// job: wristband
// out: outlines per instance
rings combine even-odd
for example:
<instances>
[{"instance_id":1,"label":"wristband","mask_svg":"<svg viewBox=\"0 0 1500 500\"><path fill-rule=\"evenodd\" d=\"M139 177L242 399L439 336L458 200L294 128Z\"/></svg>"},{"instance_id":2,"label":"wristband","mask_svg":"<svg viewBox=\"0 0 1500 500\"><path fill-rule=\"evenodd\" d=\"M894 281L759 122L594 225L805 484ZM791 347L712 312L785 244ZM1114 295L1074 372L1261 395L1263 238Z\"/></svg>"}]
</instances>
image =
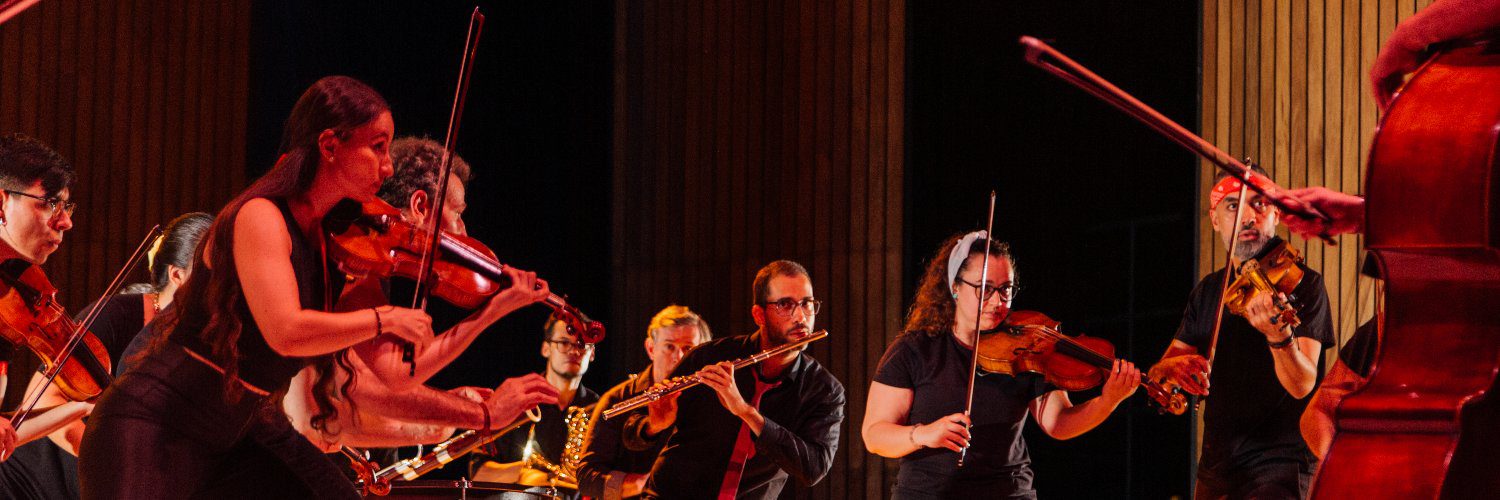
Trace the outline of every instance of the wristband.
<instances>
[{"instance_id":1,"label":"wristband","mask_svg":"<svg viewBox=\"0 0 1500 500\"><path fill-rule=\"evenodd\" d=\"M481 430L488 433L491 429L491 417L490 412L487 406L483 403L479 403L483 414L483 420L484 424Z\"/></svg>"},{"instance_id":2,"label":"wristband","mask_svg":"<svg viewBox=\"0 0 1500 500\"><path fill-rule=\"evenodd\" d=\"M381 319L380 314L377 308L372 307L371 309L375 316L376 328L376 333L373 337L378 338L383 332L383 327Z\"/></svg>"},{"instance_id":3,"label":"wristband","mask_svg":"<svg viewBox=\"0 0 1500 500\"><path fill-rule=\"evenodd\" d=\"M908 438L910 443L919 447L920 448L925 448L925 446L919 445L915 442L914 437L915 430L920 426L918 425L913 425L910 429L908 434Z\"/></svg>"},{"instance_id":4,"label":"wristband","mask_svg":"<svg viewBox=\"0 0 1500 500\"><path fill-rule=\"evenodd\" d=\"M1267 342L1267 345L1271 348L1275 349L1279 349L1284 348L1290 346L1293 342L1295 338L1295 334L1289 334L1284 340L1276 342Z\"/></svg>"}]
</instances>

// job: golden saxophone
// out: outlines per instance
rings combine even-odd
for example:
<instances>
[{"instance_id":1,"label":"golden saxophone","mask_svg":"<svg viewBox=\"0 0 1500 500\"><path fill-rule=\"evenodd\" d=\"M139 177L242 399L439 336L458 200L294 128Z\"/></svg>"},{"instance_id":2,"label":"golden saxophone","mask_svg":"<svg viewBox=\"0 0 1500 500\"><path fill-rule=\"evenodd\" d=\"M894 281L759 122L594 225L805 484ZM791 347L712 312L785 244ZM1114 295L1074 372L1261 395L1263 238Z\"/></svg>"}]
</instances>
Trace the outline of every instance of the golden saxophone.
<instances>
[{"instance_id":1,"label":"golden saxophone","mask_svg":"<svg viewBox=\"0 0 1500 500\"><path fill-rule=\"evenodd\" d=\"M663 397L697 385L702 382L694 375L688 375L668 379L644 391L636 396L611 406L602 413L602 418L609 419L654 402ZM736 370L759 363L765 360L802 347L814 341L822 339L828 335L827 330L818 330L795 341L762 351L752 356L735 361L733 366Z\"/></svg>"},{"instance_id":2,"label":"golden saxophone","mask_svg":"<svg viewBox=\"0 0 1500 500\"><path fill-rule=\"evenodd\" d=\"M525 463L527 467L547 472L554 480L562 485L575 488L578 483L578 468L581 464L581 460L590 425L591 411L589 407L569 407L565 421L568 433L560 463L553 463L532 447L535 441L528 441L525 456Z\"/></svg>"}]
</instances>

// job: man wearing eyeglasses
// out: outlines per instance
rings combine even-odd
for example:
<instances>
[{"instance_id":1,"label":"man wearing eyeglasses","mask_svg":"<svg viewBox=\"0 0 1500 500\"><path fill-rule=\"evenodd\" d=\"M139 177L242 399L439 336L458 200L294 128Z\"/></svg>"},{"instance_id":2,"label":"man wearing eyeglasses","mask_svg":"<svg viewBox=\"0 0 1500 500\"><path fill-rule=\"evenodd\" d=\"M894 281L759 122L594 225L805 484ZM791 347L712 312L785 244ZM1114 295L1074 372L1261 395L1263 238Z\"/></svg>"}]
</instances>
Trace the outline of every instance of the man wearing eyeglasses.
<instances>
[{"instance_id":1,"label":"man wearing eyeglasses","mask_svg":"<svg viewBox=\"0 0 1500 500\"><path fill-rule=\"evenodd\" d=\"M582 379L595 355L593 344L582 343L555 314L550 316L545 326L546 336L541 347L541 355L546 359L545 376L548 383L558 391L557 405L545 404L540 406L541 420L513 431L481 449L471 461L471 478L476 481L485 481L522 484L530 486L548 486L554 484L550 472L527 466L524 453L535 453L552 464L563 464L562 455L570 434L565 419L573 407L589 410L599 399L599 395L581 384ZM575 490L577 485L563 484Z\"/></svg>"},{"instance_id":2,"label":"man wearing eyeglasses","mask_svg":"<svg viewBox=\"0 0 1500 500\"><path fill-rule=\"evenodd\" d=\"M42 265L61 245L64 233L73 227L71 216L77 206L70 198L70 187L75 179L72 166L56 152L36 139L19 134L0 135L0 262L16 261L17 267L4 266L18 273L29 265ZM0 423L0 462L8 459L17 446L40 437L77 417L78 409L71 405L56 412L37 412L23 425L20 433L11 427L8 420ZM19 496L14 490L15 476L26 471L9 467L0 470L0 497L11 498ZM5 394L7 382L6 373L15 345L0 340L0 394ZM17 391L25 389L25 383L17 385ZM23 372L21 380L25 381L29 375ZM89 355L84 349L78 355Z\"/></svg>"},{"instance_id":3,"label":"man wearing eyeglasses","mask_svg":"<svg viewBox=\"0 0 1500 500\"><path fill-rule=\"evenodd\" d=\"M1321 375L1321 353L1333 341L1328 299L1320 274L1298 263L1305 276L1291 295L1261 293L1247 305L1245 317L1219 310L1225 272L1221 269L1203 278L1193 290L1176 335L1161 361L1148 372L1151 379L1172 382L1191 394L1209 397L1203 418L1203 433L1195 493L1195 498L1305 498L1316 460L1300 433L1298 422ZM1279 211L1254 192L1247 192L1249 200L1240 200L1240 181L1222 174L1209 196L1211 222L1223 243L1233 246L1234 265L1262 257L1278 245ZM1281 301L1295 307L1301 325L1293 327L1281 320ZM1211 366L1207 358L1217 318L1222 317ZM1234 224L1236 210L1242 211L1240 226Z\"/></svg>"},{"instance_id":4,"label":"man wearing eyeglasses","mask_svg":"<svg viewBox=\"0 0 1500 500\"><path fill-rule=\"evenodd\" d=\"M644 498L687 499L777 498L789 476L805 487L818 483L830 469L844 415L845 394L843 386L816 361L798 349L745 369L734 370L731 362L811 335L821 303L815 297L807 270L793 261L779 260L764 266L754 278L751 314L759 329L752 334L717 339L701 345L688 354L673 372L673 376L695 374L707 388L693 388L650 404L647 414L630 414L623 430L627 446L641 450L665 438L666 444L651 472Z\"/></svg>"}]
</instances>

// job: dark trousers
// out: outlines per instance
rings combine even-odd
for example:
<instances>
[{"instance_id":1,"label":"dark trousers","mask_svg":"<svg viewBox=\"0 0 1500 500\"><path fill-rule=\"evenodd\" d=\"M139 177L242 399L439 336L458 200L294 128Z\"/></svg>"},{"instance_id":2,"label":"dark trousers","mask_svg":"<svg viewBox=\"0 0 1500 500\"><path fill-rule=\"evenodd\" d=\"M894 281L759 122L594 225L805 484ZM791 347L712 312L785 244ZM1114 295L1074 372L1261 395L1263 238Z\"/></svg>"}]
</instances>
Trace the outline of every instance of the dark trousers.
<instances>
[{"instance_id":1,"label":"dark trousers","mask_svg":"<svg viewBox=\"0 0 1500 500\"><path fill-rule=\"evenodd\" d=\"M276 402L247 393L231 405L223 399L224 376L188 355L179 347L169 344L143 359L137 368L115 382L97 402L80 447L79 467L83 499L153 498L158 499L213 498L358 498L353 486L322 453L292 428Z\"/></svg>"},{"instance_id":2,"label":"dark trousers","mask_svg":"<svg viewBox=\"0 0 1500 500\"><path fill-rule=\"evenodd\" d=\"M1274 460L1247 467L1229 467L1199 468L1194 498L1198 500L1240 499L1285 499L1298 500L1306 498L1312 477L1310 465L1294 460Z\"/></svg>"}]
</instances>

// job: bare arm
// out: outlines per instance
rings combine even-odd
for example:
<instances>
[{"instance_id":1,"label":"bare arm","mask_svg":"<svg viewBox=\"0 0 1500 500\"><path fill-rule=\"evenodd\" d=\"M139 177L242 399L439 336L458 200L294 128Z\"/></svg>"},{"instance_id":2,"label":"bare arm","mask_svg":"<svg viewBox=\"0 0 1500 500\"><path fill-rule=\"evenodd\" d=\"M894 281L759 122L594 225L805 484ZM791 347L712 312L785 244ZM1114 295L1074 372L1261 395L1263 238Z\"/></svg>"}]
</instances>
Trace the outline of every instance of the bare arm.
<instances>
[{"instance_id":1,"label":"bare arm","mask_svg":"<svg viewBox=\"0 0 1500 500\"><path fill-rule=\"evenodd\" d=\"M1438 0L1397 26L1381 50L1371 67L1371 89L1382 109L1388 106L1395 91L1402 84L1404 75L1415 71L1423 61L1422 56L1427 47L1433 44L1476 34L1500 25L1500 0Z\"/></svg>"},{"instance_id":2,"label":"bare arm","mask_svg":"<svg viewBox=\"0 0 1500 500\"><path fill-rule=\"evenodd\" d=\"M368 310L336 313L301 308L297 292L299 288L290 259L291 239L279 209L269 200L256 199L245 203L235 218L233 255L244 297L253 318L271 349L284 356L307 357L330 353L375 338L377 331L375 314ZM398 308L380 313L384 331L421 345L430 339L430 320L423 312Z\"/></svg>"},{"instance_id":3,"label":"bare arm","mask_svg":"<svg viewBox=\"0 0 1500 500\"><path fill-rule=\"evenodd\" d=\"M1300 430L1311 451L1321 460L1326 454L1332 443L1336 428L1333 418L1335 410L1345 397L1354 390L1363 385L1365 381L1340 360L1336 362L1309 403L1299 422Z\"/></svg>"},{"instance_id":4,"label":"bare arm","mask_svg":"<svg viewBox=\"0 0 1500 500\"><path fill-rule=\"evenodd\" d=\"M1310 394L1317 384L1317 365L1322 353L1321 343L1314 339L1294 336L1292 328L1284 323L1272 323L1271 319L1280 315L1280 309L1273 305L1273 296L1263 292L1246 304L1246 317L1250 324L1264 335L1271 351L1275 373L1279 382L1288 393L1298 399L1303 398ZM1295 340L1282 348L1275 345L1289 338Z\"/></svg>"},{"instance_id":5,"label":"bare arm","mask_svg":"<svg viewBox=\"0 0 1500 500\"><path fill-rule=\"evenodd\" d=\"M1116 360L1100 396L1078 405L1073 405L1065 391L1052 391L1033 400L1030 409L1039 426L1050 436L1056 439L1064 440L1076 437L1094 428L1108 418L1121 402L1135 392L1140 380L1140 373L1131 362Z\"/></svg>"},{"instance_id":6,"label":"bare arm","mask_svg":"<svg viewBox=\"0 0 1500 500\"><path fill-rule=\"evenodd\" d=\"M401 351L397 339L384 337L358 345L355 350L378 377L392 387L404 390L423 383L455 359L470 346L477 336L502 317L523 307L543 300L551 292L545 281L537 279L533 273L506 267L504 272L513 285L496 294L480 309L436 338L416 355L416 371L414 376L407 364L401 361ZM385 297L381 296L378 303L384 303Z\"/></svg>"}]
</instances>

